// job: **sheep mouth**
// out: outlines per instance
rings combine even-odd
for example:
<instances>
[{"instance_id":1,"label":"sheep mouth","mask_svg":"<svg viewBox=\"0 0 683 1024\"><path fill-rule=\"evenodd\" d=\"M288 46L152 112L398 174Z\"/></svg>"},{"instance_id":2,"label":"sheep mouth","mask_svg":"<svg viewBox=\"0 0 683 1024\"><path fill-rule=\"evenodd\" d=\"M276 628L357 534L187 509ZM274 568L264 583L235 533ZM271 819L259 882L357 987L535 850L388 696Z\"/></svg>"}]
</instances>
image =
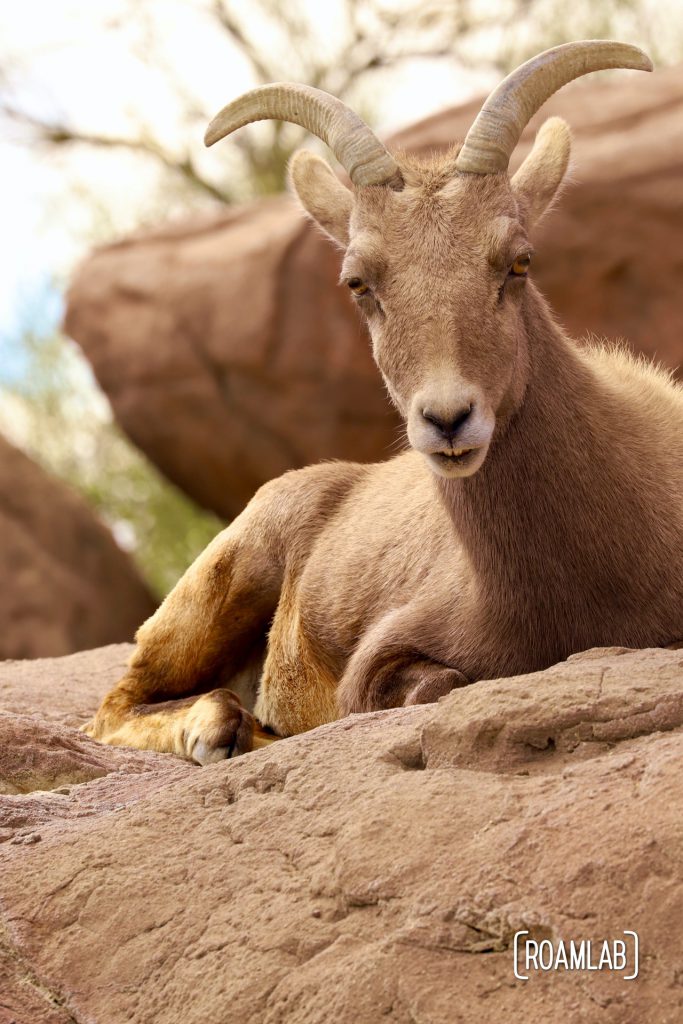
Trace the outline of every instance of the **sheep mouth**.
<instances>
[{"instance_id":1,"label":"sheep mouth","mask_svg":"<svg viewBox=\"0 0 683 1024\"><path fill-rule=\"evenodd\" d=\"M475 448L465 448L447 452L437 452L433 453L433 458L440 464L445 467L461 467L466 465L471 459L476 450Z\"/></svg>"},{"instance_id":2,"label":"sheep mouth","mask_svg":"<svg viewBox=\"0 0 683 1024\"><path fill-rule=\"evenodd\" d=\"M475 447L429 453L428 458L432 471L442 478L451 479L471 476L478 471L486 457L488 445L480 445Z\"/></svg>"}]
</instances>

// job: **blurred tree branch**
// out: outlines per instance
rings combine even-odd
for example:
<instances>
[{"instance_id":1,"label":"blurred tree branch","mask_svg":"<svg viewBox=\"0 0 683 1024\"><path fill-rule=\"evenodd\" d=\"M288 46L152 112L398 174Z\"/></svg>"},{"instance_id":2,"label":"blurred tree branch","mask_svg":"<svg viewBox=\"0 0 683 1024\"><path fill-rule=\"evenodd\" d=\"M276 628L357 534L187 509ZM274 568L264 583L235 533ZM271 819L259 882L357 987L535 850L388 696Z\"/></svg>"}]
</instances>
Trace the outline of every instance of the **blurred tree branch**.
<instances>
[{"instance_id":1,"label":"blurred tree branch","mask_svg":"<svg viewBox=\"0 0 683 1024\"><path fill-rule=\"evenodd\" d=\"M152 157L170 171L178 174L192 187L220 201L230 201L230 195L218 188L204 177L198 170L189 152L180 157L175 157L159 143L147 134L140 134L137 138L117 137L79 129L62 124L55 124L41 120L27 111L18 109L5 99L0 96L0 111L7 117L32 130L36 142L57 147L79 143L101 148L121 148L142 153Z\"/></svg>"},{"instance_id":2,"label":"blurred tree branch","mask_svg":"<svg viewBox=\"0 0 683 1024\"><path fill-rule=\"evenodd\" d=\"M519 45L520 27L529 27L527 51L553 44L566 28L563 0L509 0L495 4L466 0L414 0L397 5L389 0L341 0L338 12L342 20L331 47L321 46L306 8L295 0L253 0L248 10L235 0L178 0L186 10L205 20L247 62L254 85L285 79L304 81L348 101L370 75L417 59L453 60L463 67L504 71L530 54ZM234 193L200 155L199 135L215 110L206 109L166 57L158 43L159 5L153 0L130 2L126 14L109 21L108 32L138 32L129 47L139 63L166 82L170 100L193 142L178 153L136 114L130 135L111 135L79 126L77 110L70 116L43 118L31 112L14 99L7 83L0 82L0 113L29 130L29 141L60 149L78 144L101 148L120 148L146 155L185 184L195 194L230 203ZM258 135L248 131L236 134L230 141L257 193L281 191L289 157L304 139L306 132L274 121ZM570 13L577 32L594 26L604 33L614 12L633 9L637 0L603 0L599 12L591 0L574 0ZM487 56L482 57L481 33L491 35ZM268 28L268 46L262 44L263 25Z\"/></svg>"}]
</instances>

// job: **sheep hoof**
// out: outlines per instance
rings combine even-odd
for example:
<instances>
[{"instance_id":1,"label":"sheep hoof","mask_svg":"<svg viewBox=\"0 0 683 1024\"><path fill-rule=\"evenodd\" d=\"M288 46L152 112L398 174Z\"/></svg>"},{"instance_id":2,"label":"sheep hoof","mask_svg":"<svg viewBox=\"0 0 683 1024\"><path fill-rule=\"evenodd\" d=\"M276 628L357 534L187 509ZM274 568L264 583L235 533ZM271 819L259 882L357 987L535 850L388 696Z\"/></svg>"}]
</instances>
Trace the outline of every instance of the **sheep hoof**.
<instances>
[{"instance_id":1,"label":"sheep hoof","mask_svg":"<svg viewBox=\"0 0 683 1024\"><path fill-rule=\"evenodd\" d=\"M229 690L220 688L200 696L186 713L183 732L184 755L201 765L210 764L251 751L253 746L254 719L242 706L236 695Z\"/></svg>"},{"instance_id":2,"label":"sheep hoof","mask_svg":"<svg viewBox=\"0 0 683 1024\"><path fill-rule=\"evenodd\" d=\"M441 697L445 696L453 690L469 684L467 677L457 670L443 668L432 673L416 684L407 692L404 702L404 706L437 702Z\"/></svg>"},{"instance_id":3,"label":"sheep hoof","mask_svg":"<svg viewBox=\"0 0 683 1024\"><path fill-rule=\"evenodd\" d=\"M231 747L225 746L213 747L203 740L198 739L194 745L192 752L192 759L200 765L203 766L214 763L229 758L232 751Z\"/></svg>"}]
</instances>

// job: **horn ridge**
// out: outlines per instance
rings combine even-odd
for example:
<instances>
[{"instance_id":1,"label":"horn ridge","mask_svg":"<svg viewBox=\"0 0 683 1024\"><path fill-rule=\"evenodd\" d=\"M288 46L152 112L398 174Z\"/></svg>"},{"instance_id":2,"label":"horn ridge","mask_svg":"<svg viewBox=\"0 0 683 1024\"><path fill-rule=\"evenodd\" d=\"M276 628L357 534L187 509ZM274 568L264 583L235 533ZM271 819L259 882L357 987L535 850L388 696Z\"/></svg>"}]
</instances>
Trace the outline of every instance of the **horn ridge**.
<instances>
[{"instance_id":1,"label":"horn ridge","mask_svg":"<svg viewBox=\"0 0 683 1024\"><path fill-rule=\"evenodd\" d=\"M572 80L594 71L618 68L650 71L654 68L648 56L636 46L608 40L584 40L559 45L531 58L506 77L489 95L467 135L456 162L457 171L481 174L495 173L506 170L511 156L527 123L549 97Z\"/></svg>"},{"instance_id":2,"label":"horn ridge","mask_svg":"<svg viewBox=\"0 0 683 1024\"><path fill-rule=\"evenodd\" d=\"M325 142L345 169L355 186L386 185L401 189L403 182L398 165L368 125L344 103L324 91L299 83L273 83L252 89L225 106L211 121L205 135L205 145L210 146L239 128L258 120L276 119L298 124Z\"/></svg>"}]
</instances>

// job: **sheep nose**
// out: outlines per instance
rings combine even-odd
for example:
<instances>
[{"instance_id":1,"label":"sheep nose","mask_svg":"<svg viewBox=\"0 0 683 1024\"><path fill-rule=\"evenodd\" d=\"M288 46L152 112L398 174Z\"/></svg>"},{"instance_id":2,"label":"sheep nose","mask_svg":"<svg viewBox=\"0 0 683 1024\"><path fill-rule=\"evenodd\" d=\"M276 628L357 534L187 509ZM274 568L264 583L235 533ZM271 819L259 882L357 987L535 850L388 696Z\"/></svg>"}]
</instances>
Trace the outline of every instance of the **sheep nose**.
<instances>
[{"instance_id":1,"label":"sheep nose","mask_svg":"<svg viewBox=\"0 0 683 1024\"><path fill-rule=\"evenodd\" d=\"M422 410L422 414L423 418L434 426L443 436L447 441L452 441L460 429L468 419L472 411L473 407L471 404L461 409L456 415L446 418L441 416L427 408Z\"/></svg>"}]
</instances>

